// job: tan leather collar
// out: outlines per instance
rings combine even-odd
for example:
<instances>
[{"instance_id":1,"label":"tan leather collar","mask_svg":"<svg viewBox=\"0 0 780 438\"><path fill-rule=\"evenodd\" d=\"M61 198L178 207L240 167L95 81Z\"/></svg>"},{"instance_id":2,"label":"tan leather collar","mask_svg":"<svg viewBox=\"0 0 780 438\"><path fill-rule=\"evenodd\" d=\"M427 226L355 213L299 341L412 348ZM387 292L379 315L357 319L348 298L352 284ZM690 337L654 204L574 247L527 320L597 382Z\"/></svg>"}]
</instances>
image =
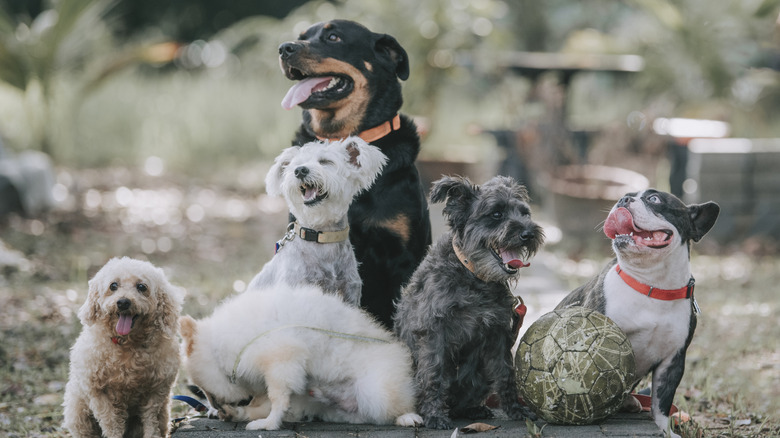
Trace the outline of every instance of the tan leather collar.
<instances>
[{"instance_id":1,"label":"tan leather collar","mask_svg":"<svg viewBox=\"0 0 780 438\"><path fill-rule=\"evenodd\" d=\"M347 240L349 236L350 227L348 226L344 229L336 231L318 231L301 226L295 221L293 230L294 234L306 241L310 241L320 243L335 243Z\"/></svg>"},{"instance_id":2,"label":"tan leather collar","mask_svg":"<svg viewBox=\"0 0 780 438\"><path fill-rule=\"evenodd\" d=\"M473 264L458 246L455 242L455 240L453 237L452 243L452 247L454 251L456 256L463 266L465 267L480 280L485 281L481 276L476 273Z\"/></svg>"},{"instance_id":3,"label":"tan leather collar","mask_svg":"<svg viewBox=\"0 0 780 438\"><path fill-rule=\"evenodd\" d=\"M377 126L361 132L358 136L368 143L381 139L390 133L399 130L401 125L400 115L396 114L392 119ZM328 140L341 140L341 138L330 138L317 136L318 139L323 141Z\"/></svg>"}]
</instances>

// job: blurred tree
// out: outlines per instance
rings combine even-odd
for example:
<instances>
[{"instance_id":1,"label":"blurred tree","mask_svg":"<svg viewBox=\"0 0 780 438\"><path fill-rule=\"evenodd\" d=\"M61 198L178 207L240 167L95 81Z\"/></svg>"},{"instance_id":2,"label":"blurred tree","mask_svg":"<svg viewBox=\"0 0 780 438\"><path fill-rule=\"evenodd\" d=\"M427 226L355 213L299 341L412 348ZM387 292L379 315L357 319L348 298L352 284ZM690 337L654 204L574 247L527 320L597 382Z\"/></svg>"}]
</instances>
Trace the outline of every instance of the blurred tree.
<instances>
[{"instance_id":1,"label":"blurred tree","mask_svg":"<svg viewBox=\"0 0 780 438\"><path fill-rule=\"evenodd\" d=\"M156 28L168 37L180 41L192 41L198 39L207 39L217 32L247 17L259 15L282 18L309 0L171 0L167 1L151 0L121 0L112 13L118 23L116 30L122 36L127 37L152 27Z\"/></svg>"}]
</instances>

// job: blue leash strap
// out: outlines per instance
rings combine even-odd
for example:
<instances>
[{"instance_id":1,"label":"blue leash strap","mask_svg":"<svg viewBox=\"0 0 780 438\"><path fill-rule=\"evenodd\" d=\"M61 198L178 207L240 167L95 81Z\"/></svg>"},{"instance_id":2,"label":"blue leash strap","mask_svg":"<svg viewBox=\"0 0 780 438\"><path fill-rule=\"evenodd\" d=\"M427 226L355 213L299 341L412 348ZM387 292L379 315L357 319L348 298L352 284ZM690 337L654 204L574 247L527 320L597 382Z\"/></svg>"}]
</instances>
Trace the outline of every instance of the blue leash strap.
<instances>
[{"instance_id":1,"label":"blue leash strap","mask_svg":"<svg viewBox=\"0 0 780 438\"><path fill-rule=\"evenodd\" d=\"M191 397L183 395L174 395L171 399L185 402L198 412L204 412L208 410L208 407L199 401Z\"/></svg>"}]
</instances>

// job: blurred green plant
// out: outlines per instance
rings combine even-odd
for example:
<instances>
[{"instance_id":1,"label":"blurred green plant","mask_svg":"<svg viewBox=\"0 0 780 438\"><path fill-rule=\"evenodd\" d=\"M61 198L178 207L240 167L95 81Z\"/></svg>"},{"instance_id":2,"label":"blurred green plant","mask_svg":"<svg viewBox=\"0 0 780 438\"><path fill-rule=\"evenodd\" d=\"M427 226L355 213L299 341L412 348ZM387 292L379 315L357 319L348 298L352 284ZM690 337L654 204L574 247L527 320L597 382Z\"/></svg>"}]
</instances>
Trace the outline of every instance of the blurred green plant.
<instances>
[{"instance_id":1,"label":"blurred green plant","mask_svg":"<svg viewBox=\"0 0 780 438\"><path fill-rule=\"evenodd\" d=\"M16 97L23 108L29 132L27 147L38 149L51 155L56 155L54 139L70 127L85 96L122 70L140 63L169 63L175 56L179 45L172 43L148 43L114 51L115 45L104 17L116 5L116 0L61 0L52 3L51 8L45 10L32 19L10 15L0 7L0 80L13 89L10 93ZM63 84L63 75L70 75Z\"/></svg>"},{"instance_id":2,"label":"blurred green plant","mask_svg":"<svg viewBox=\"0 0 780 438\"><path fill-rule=\"evenodd\" d=\"M46 153L52 153L50 122L51 103L54 98L54 81L56 73L62 69L72 69L82 65L89 55L91 46L89 43L95 27L100 22L100 18L111 5L109 1L81 0L63 0L54 3L53 7L44 11L29 22L19 21L0 8L0 80L17 89L24 102L33 143Z\"/></svg>"}]
</instances>

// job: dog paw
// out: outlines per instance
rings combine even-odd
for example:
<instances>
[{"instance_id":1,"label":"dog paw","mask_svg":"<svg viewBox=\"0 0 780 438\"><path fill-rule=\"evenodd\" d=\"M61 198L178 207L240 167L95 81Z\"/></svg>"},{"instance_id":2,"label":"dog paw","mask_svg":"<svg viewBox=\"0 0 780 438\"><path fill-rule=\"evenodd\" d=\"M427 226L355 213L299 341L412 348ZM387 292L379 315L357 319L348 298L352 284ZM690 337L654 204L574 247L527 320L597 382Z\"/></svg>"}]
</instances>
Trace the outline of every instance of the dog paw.
<instances>
[{"instance_id":1,"label":"dog paw","mask_svg":"<svg viewBox=\"0 0 780 438\"><path fill-rule=\"evenodd\" d=\"M623 403L621 407L621 411L625 412L636 413L641 412L643 409L641 402L631 394L627 394L623 401Z\"/></svg>"},{"instance_id":2,"label":"dog paw","mask_svg":"<svg viewBox=\"0 0 780 438\"><path fill-rule=\"evenodd\" d=\"M248 423L245 430L280 430L281 422L274 422L267 419L259 419Z\"/></svg>"},{"instance_id":3,"label":"dog paw","mask_svg":"<svg viewBox=\"0 0 780 438\"><path fill-rule=\"evenodd\" d=\"M396 418L395 425L399 426L408 427L412 427L421 425L425 422L418 414L414 413L406 413Z\"/></svg>"},{"instance_id":4,"label":"dog paw","mask_svg":"<svg viewBox=\"0 0 780 438\"><path fill-rule=\"evenodd\" d=\"M461 409L455 412L451 412L452 416L458 418L465 418L470 420L485 419L489 419L494 417L492 410L486 406L482 405L473 406Z\"/></svg>"},{"instance_id":5,"label":"dog paw","mask_svg":"<svg viewBox=\"0 0 780 438\"><path fill-rule=\"evenodd\" d=\"M441 430L452 429L453 427L452 421L448 418L443 416L430 416L425 418L424 422L426 428L431 429L437 429Z\"/></svg>"},{"instance_id":6,"label":"dog paw","mask_svg":"<svg viewBox=\"0 0 780 438\"><path fill-rule=\"evenodd\" d=\"M507 415L513 420L518 420L529 419L535 422L538 418L534 412L529 409L529 408L518 403L509 407L505 410Z\"/></svg>"}]
</instances>

